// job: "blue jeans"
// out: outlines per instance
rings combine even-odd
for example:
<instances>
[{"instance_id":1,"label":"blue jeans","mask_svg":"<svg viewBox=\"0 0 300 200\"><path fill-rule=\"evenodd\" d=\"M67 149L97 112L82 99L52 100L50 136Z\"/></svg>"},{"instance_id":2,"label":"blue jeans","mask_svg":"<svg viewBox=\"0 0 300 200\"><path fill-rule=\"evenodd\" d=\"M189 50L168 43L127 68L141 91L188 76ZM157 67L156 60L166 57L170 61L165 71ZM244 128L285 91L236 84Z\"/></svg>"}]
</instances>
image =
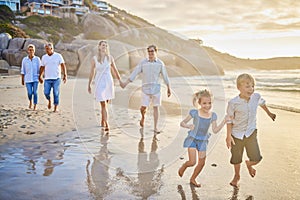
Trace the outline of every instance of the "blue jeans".
<instances>
[{"instance_id":1,"label":"blue jeans","mask_svg":"<svg viewBox=\"0 0 300 200\"><path fill-rule=\"evenodd\" d=\"M32 98L33 95L33 103L36 104L37 104L38 100L37 87L38 89L38 82L28 82L30 83L26 83L27 92L28 98L31 102Z\"/></svg>"},{"instance_id":2,"label":"blue jeans","mask_svg":"<svg viewBox=\"0 0 300 200\"><path fill-rule=\"evenodd\" d=\"M60 86L61 80L60 78L56 79L48 79L44 81L44 94L47 100L50 100L50 96L51 88L53 88L54 105L58 105L59 103Z\"/></svg>"}]
</instances>

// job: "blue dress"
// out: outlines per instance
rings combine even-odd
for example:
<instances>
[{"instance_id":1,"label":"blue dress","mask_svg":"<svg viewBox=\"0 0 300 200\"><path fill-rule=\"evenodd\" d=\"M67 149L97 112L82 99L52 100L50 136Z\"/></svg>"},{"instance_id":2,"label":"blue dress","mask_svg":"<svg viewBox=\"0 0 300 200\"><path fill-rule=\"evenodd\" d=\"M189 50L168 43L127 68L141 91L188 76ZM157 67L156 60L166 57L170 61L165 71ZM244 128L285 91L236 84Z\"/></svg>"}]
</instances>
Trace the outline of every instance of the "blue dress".
<instances>
[{"instance_id":1,"label":"blue dress","mask_svg":"<svg viewBox=\"0 0 300 200\"><path fill-rule=\"evenodd\" d=\"M210 125L213 121L217 120L217 116L215 112L212 112L212 114L210 118L204 118L199 116L198 111L197 109L191 109L189 113L192 117L193 119L194 129L188 131L188 135L184 142L184 147L189 148L187 147L196 148L200 151L206 151L208 140L211 135L208 131Z\"/></svg>"}]
</instances>

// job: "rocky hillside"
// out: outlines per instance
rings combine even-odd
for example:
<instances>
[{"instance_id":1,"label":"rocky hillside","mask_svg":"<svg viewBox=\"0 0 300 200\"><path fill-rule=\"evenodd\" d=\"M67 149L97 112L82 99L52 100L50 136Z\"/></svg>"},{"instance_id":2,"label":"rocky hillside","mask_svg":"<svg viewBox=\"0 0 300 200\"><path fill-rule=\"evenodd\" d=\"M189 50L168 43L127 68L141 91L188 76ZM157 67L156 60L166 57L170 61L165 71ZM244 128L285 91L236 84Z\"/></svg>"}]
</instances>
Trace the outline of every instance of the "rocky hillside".
<instances>
[{"instance_id":1,"label":"rocky hillside","mask_svg":"<svg viewBox=\"0 0 300 200\"><path fill-rule=\"evenodd\" d=\"M15 20L13 25L25 31L24 32L32 38L12 38L7 33L0 34L0 68L11 66L20 67L22 58L26 55L26 46L30 43L34 43L37 47L36 55L40 56L44 54L43 46L47 41L51 41L55 43L55 51L62 53L68 68L68 72L83 77L88 77L91 59L96 53L99 40L107 40L110 46L110 50L115 59L117 66L122 73L129 73L141 59L147 56L146 47L151 44L156 44L159 48L159 56L166 64L170 76L193 75L220 75L224 74L223 69L228 70L243 68L254 68L269 69L275 66L284 68L288 66L300 67L295 63L299 62L299 57L293 60L293 65L285 59L275 59L268 61L239 59L227 54L223 54L207 47L203 47L196 41L181 38L146 21L136 16L129 14L125 11L112 6L115 15L102 15L98 13L91 13L87 14L81 18L75 18L69 19L49 17L33 16L22 19Z\"/></svg>"}]
</instances>

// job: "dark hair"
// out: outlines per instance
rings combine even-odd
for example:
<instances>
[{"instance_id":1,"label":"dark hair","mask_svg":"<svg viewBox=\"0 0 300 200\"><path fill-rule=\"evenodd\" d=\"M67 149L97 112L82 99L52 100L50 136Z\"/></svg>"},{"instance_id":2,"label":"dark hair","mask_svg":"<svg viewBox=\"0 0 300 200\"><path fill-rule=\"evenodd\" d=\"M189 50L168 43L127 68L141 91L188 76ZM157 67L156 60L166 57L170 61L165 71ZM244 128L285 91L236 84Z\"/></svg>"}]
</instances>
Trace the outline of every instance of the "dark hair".
<instances>
[{"instance_id":1,"label":"dark hair","mask_svg":"<svg viewBox=\"0 0 300 200\"><path fill-rule=\"evenodd\" d=\"M52 49L54 48L53 43L48 43L44 45L44 47L48 47Z\"/></svg>"},{"instance_id":2,"label":"dark hair","mask_svg":"<svg viewBox=\"0 0 300 200\"><path fill-rule=\"evenodd\" d=\"M150 45L147 47L147 50L151 49L149 48L154 48L154 49L157 53L157 49L156 45L152 45L154 44Z\"/></svg>"}]
</instances>

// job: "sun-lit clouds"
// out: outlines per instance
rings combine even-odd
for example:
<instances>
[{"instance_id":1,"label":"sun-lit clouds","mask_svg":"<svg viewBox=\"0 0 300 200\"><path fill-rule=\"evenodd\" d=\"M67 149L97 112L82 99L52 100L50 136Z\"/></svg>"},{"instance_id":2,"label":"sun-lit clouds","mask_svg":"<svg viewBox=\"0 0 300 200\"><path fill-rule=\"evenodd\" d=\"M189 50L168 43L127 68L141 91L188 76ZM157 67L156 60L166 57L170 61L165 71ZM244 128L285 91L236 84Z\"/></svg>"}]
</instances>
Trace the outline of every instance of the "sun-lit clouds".
<instances>
[{"instance_id":1,"label":"sun-lit clouds","mask_svg":"<svg viewBox=\"0 0 300 200\"><path fill-rule=\"evenodd\" d=\"M249 53L256 52L250 48L263 48L261 44L267 45L265 48L273 45L261 41L270 38L280 40L284 37L291 37L298 42L296 38L300 36L294 35L300 28L300 1L296 0L237 0L191 0L187 1L177 0L144 0L134 4L132 0L109 0L109 3L145 19L155 25L168 30L177 32L191 38L198 38L202 40L206 43L214 47L225 47L227 44L228 53L232 53L241 52L238 50L234 51L230 51L235 45L237 49L238 45L233 44L237 43L245 42L244 49L249 49ZM290 40L283 40L285 45L290 49L285 52L289 52L297 46L297 43ZM294 55L299 55L299 51L295 51ZM257 56L263 56L262 52ZM242 56L236 53L235 56ZM283 47L280 51L285 51ZM249 48L245 47L249 44ZM240 48L244 45L239 46Z\"/></svg>"},{"instance_id":2,"label":"sun-lit clouds","mask_svg":"<svg viewBox=\"0 0 300 200\"><path fill-rule=\"evenodd\" d=\"M111 0L108 2L127 10L133 14L140 16L152 23L161 27L173 30L179 27L185 26L187 27L199 25L214 26L223 26L225 31L230 31L234 24L249 24L242 27L250 28L251 24L254 30L256 26L260 31L264 25L264 24L271 23L285 24L286 25L300 22L300 8L300 1L283 0L279 1L269 0L238 0L228 1L212 0L206 1L192 0L188 1L170 0L160 1L162 0L144 0L133 4L131 0L124 0L120 1L116 0ZM278 29L282 30L283 26L274 26L274 30ZM215 27L211 30L214 31Z\"/></svg>"}]
</instances>

